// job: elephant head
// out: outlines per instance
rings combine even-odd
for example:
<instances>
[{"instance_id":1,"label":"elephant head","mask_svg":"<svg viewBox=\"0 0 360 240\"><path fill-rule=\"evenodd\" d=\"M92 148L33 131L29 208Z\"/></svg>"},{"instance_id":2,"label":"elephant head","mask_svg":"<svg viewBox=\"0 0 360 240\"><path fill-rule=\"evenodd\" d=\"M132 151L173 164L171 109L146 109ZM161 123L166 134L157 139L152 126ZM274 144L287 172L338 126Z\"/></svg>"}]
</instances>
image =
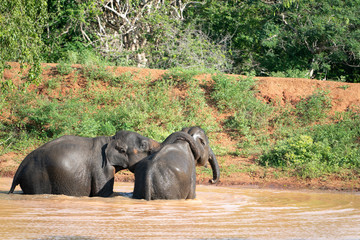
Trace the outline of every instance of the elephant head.
<instances>
[{"instance_id":1,"label":"elephant head","mask_svg":"<svg viewBox=\"0 0 360 240\"><path fill-rule=\"evenodd\" d=\"M134 171L133 166L138 162L160 148L160 144L152 139L145 137L137 133L129 131L119 131L112 137L110 141L107 145L105 151L105 156L108 163L115 167L116 172L124 169L128 169L133 172Z\"/></svg>"},{"instance_id":2,"label":"elephant head","mask_svg":"<svg viewBox=\"0 0 360 240\"><path fill-rule=\"evenodd\" d=\"M214 153L209 145L209 141L206 135L204 130L199 127L189 127L191 128L186 128L182 129L182 131L188 133L193 138L198 149L199 149L198 154L199 154L198 158L195 158L198 166L203 166L208 162L210 163L213 173L213 179L209 181L214 184L214 183L218 183L220 175L220 171L218 163Z\"/></svg>"}]
</instances>

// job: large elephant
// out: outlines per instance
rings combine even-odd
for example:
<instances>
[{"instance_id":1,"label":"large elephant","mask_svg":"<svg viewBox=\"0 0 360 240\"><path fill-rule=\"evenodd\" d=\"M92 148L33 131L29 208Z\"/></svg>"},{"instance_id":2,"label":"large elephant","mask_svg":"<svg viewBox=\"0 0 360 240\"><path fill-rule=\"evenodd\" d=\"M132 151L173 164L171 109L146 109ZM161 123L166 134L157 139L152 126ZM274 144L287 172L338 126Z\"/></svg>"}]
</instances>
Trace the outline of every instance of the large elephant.
<instances>
[{"instance_id":1,"label":"large elephant","mask_svg":"<svg viewBox=\"0 0 360 240\"><path fill-rule=\"evenodd\" d=\"M136 164L135 169L135 182L133 194L133 198L150 200L161 199L194 199L196 196L195 190L196 186L196 165L203 166L209 161L213 172L213 178L210 183L218 182L220 175L219 165L213 152L209 145L209 141L204 131L199 127L192 127L190 128L184 128L182 131L171 134L161 145L161 149Z\"/></svg>"},{"instance_id":2,"label":"large elephant","mask_svg":"<svg viewBox=\"0 0 360 240\"><path fill-rule=\"evenodd\" d=\"M114 136L90 138L74 136L64 136L47 143L27 155L20 165L14 177L10 192L11 194L19 183L24 194L61 194L75 196L110 196L113 192L114 174L120 170L127 169L134 171L133 166L139 161L149 155L160 147L159 143L151 139L134 132L126 131L119 131Z\"/></svg>"}]
</instances>

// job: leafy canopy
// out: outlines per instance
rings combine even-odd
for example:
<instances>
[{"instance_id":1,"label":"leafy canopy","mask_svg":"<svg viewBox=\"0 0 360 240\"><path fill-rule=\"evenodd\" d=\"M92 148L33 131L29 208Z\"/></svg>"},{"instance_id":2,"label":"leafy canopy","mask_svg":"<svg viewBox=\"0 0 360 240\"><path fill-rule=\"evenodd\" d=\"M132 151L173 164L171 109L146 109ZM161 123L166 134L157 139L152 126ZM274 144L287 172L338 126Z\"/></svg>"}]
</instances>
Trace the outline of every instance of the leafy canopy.
<instances>
[{"instance_id":1,"label":"leafy canopy","mask_svg":"<svg viewBox=\"0 0 360 240\"><path fill-rule=\"evenodd\" d=\"M4 69L6 66L6 61L19 61L22 65L27 62L31 67L28 77L32 81L36 79L40 73L41 52L44 50L44 44L41 35L48 19L47 16L47 0L3 0L0 6L0 74L2 74Z\"/></svg>"}]
</instances>

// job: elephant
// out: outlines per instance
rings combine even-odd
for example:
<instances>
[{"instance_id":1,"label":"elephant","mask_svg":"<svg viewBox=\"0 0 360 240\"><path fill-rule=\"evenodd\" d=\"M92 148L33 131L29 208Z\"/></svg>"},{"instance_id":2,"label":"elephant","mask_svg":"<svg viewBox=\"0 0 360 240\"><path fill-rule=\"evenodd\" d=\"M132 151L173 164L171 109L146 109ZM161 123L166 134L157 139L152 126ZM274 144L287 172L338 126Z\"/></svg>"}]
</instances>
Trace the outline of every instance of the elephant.
<instances>
[{"instance_id":1,"label":"elephant","mask_svg":"<svg viewBox=\"0 0 360 240\"><path fill-rule=\"evenodd\" d=\"M209 181L214 184L218 182L220 177L220 169L215 155L209 145L209 141L203 129L199 127L182 128L182 131L176 132L170 135L161 145L160 149L137 163L135 167L135 183L133 193L133 198L138 199L152 200L161 199L193 199L197 196L195 192L196 186L196 166L203 166L209 161L213 172L213 178Z\"/></svg>"},{"instance_id":2,"label":"elephant","mask_svg":"<svg viewBox=\"0 0 360 240\"><path fill-rule=\"evenodd\" d=\"M113 136L104 136L91 138L67 135L49 142L36 149L26 156L18 168L13 180L9 193L13 193L18 183L25 194L61 194L73 196L96 196L107 197L113 194L114 174L123 169L128 169L132 172L135 164L155 151L159 149L160 143L137 133L129 131L119 131Z\"/></svg>"}]
</instances>

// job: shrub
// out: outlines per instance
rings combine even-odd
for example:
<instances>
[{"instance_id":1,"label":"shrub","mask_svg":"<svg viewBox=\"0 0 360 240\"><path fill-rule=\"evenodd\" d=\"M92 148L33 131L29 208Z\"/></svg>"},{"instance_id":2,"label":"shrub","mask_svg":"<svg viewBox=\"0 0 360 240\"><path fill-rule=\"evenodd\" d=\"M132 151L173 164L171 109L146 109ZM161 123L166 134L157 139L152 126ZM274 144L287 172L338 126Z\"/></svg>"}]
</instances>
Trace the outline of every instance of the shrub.
<instances>
[{"instance_id":1,"label":"shrub","mask_svg":"<svg viewBox=\"0 0 360 240\"><path fill-rule=\"evenodd\" d=\"M298 69L289 69L284 72L272 72L271 75L273 77L293 78L309 78L309 72L305 70L306 71L302 71Z\"/></svg>"},{"instance_id":2,"label":"shrub","mask_svg":"<svg viewBox=\"0 0 360 240\"><path fill-rule=\"evenodd\" d=\"M358 139L360 135L360 117L356 113L349 116L342 116L342 120L336 123L323 125L317 125L299 130L290 137L276 142L273 148L262 155L259 159L260 164L276 167L291 168L295 169L295 174L302 177L317 177L329 172L331 173L338 172L342 169L358 169L360 166L360 145Z\"/></svg>"},{"instance_id":3,"label":"shrub","mask_svg":"<svg viewBox=\"0 0 360 240\"><path fill-rule=\"evenodd\" d=\"M301 118L305 123L308 123L318 121L323 119L327 117L330 110L332 106L331 103L331 98L327 96L329 93L328 91L318 90L315 93L297 103L296 106L295 114Z\"/></svg>"},{"instance_id":4,"label":"shrub","mask_svg":"<svg viewBox=\"0 0 360 240\"><path fill-rule=\"evenodd\" d=\"M149 41L153 43L146 49L149 57L149 67L156 68L167 69L177 67L186 68L209 69L214 69L225 72L232 68L232 61L227 57L226 46L214 43L201 31L189 27L182 29L176 23L170 24L166 23L161 25L160 34L156 35L150 35Z\"/></svg>"},{"instance_id":5,"label":"shrub","mask_svg":"<svg viewBox=\"0 0 360 240\"><path fill-rule=\"evenodd\" d=\"M64 61L60 61L58 65L56 66L58 71L60 75L66 75L70 74L73 70L73 69L70 64Z\"/></svg>"},{"instance_id":6,"label":"shrub","mask_svg":"<svg viewBox=\"0 0 360 240\"><path fill-rule=\"evenodd\" d=\"M114 74L108 70L107 70L105 65L94 65L86 64L82 69L84 76L89 80L87 81L91 82L95 80L101 80L105 82L110 81L114 78Z\"/></svg>"},{"instance_id":7,"label":"shrub","mask_svg":"<svg viewBox=\"0 0 360 240\"><path fill-rule=\"evenodd\" d=\"M235 138L242 138L238 145L241 150L236 153L245 156L252 154L256 154L262 151L262 148L268 145L268 136L267 129L269 125L269 120L274 108L256 98L255 81L253 77L244 77L238 78L232 77L222 74L212 76L215 83L211 95L211 96L219 110L231 114L225 121L225 127L232 131Z\"/></svg>"},{"instance_id":8,"label":"shrub","mask_svg":"<svg viewBox=\"0 0 360 240\"><path fill-rule=\"evenodd\" d=\"M267 126L268 124L268 119L272 111L271 107L257 99L255 95L256 94L255 87L255 80L251 77L244 77L239 79L221 74L212 76L215 82L212 94L211 95L212 99L215 100L217 106L220 111L227 112L233 112L233 114L226 122L226 126L236 130L245 135L250 134L250 130L258 130Z\"/></svg>"},{"instance_id":9,"label":"shrub","mask_svg":"<svg viewBox=\"0 0 360 240\"><path fill-rule=\"evenodd\" d=\"M260 162L265 165L280 167L293 168L296 174L302 177L317 177L324 173L327 169L327 163L331 155L331 148L328 143L322 142L314 142L311 136L305 135L300 135L281 141L279 141L271 151L260 158Z\"/></svg>"},{"instance_id":10,"label":"shrub","mask_svg":"<svg viewBox=\"0 0 360 240\"><path fill-rule=\"evenodd\" d=\"M55 78L50 79L44 84L48 89L52 89L53 90L58 88L59 87L60 87L62 79L61 77L57 77Z\"/></svg>"}]
</instances>

